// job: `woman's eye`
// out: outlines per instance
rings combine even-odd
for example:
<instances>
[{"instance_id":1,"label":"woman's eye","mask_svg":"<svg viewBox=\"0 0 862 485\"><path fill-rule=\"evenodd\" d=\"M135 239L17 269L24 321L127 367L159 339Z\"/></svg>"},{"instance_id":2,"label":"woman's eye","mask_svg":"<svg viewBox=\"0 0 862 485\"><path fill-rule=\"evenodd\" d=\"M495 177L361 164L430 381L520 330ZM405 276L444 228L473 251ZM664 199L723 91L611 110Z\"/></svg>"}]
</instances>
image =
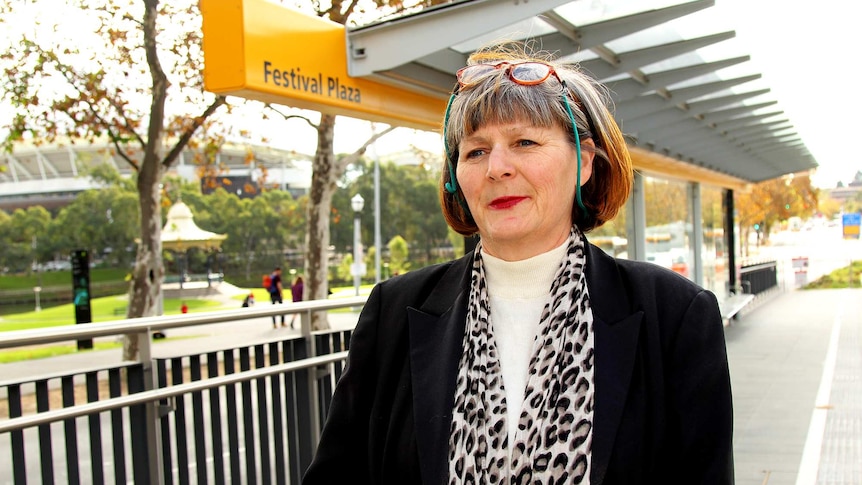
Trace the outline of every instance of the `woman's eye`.
<instances>
[{"instance_id":1,"label":"woman's eye","mask_svg":"<svg viewBox=\"0 0 862 485\"><path fill-rule=\"evenodd\" d=\"M517 145L522 147L527 146L531 146L537 144L533 141L531 140L521 139L523 140L518 140Z\"/></svg>"},{"instance_id":2,"label":"woman's eye","mask_svg":"<svg viewBox=\"0 0 862 485\"><path fill-rule=\"evenodd\" d=\"M481 149L475 149L466 152L466 158L469 159L479 157L485 154L485 150Z\"/></svg>"}]
</instances>

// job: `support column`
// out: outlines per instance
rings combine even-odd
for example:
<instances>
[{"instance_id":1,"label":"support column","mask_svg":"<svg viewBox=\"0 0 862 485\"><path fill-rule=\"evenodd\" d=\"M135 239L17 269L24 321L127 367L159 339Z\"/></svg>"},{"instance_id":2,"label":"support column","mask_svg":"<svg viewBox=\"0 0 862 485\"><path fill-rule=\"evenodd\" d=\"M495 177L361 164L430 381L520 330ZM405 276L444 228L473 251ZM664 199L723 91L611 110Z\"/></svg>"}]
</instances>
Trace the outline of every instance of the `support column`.
<instances>
[{"instance_id":1,"label":"support column","mask_svg":"<svg viewBox=\"0 0 862 485\"><path fill-rule=\"evenodd\" d=\"M734 193L731 188L724 191L723 204L724 214L724 231L726 246L725 252L727 256L728 280L728 292L735 295L738 282L737 277L736 248L735 217Z\"/></svg>"},{"instance_id":2,"label":"support column","mask_svg":"<svg viewBox=\"0 0 862 485\"><path fill-rule=\"evenodd\" d=\"M704 240L703 235L702 210L701 187L700 183L696 182L690 182L688 186L688 192L689 206L691 213L690 220L692 224L692 238L690 242L692 251L693 259L690 266L692 281L701 286L704 286L703 249L703 244Z\"/></svg>"},{"instance_id":3,"label":"support column","mask_svg":"<svg viewBox=\"0 0 862 485\"><path fill-rule=\"evenodd\" d=\"M646 261L646 250L645 246L646 240L646 218L644 184L644 179L642 174L635 172L634 175L632 191L629 202L626 206L626 218L627 248L628 258L633 260Z\"/></svg>"}]
</instances>

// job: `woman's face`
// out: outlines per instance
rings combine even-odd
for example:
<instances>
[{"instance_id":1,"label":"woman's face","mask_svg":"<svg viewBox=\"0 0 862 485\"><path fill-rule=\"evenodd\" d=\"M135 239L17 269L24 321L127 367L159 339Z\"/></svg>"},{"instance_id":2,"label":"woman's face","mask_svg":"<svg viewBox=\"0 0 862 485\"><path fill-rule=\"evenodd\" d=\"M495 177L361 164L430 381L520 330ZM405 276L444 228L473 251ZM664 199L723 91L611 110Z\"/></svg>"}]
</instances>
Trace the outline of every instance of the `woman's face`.
<instances>
[{"instance_id":1,"label":"woman's face","mask_svg":"<svg viewBox=\"0 0 862 485\"><path fill-rule=\"evenodd\" d=\"M568 237L572 223L571 214L577 181L577 156L575 148L569 141L567 132L562 127L542 128L523 122L485 125L461 141L456 176L480 233L484 250L489 254L508 261L522 260L548 251L560 245ZM588 148L582 151L581 185L591 178L593 151ZM583 147L594 147L592 140L584 140Z\"/></svg>"}]
</instances>

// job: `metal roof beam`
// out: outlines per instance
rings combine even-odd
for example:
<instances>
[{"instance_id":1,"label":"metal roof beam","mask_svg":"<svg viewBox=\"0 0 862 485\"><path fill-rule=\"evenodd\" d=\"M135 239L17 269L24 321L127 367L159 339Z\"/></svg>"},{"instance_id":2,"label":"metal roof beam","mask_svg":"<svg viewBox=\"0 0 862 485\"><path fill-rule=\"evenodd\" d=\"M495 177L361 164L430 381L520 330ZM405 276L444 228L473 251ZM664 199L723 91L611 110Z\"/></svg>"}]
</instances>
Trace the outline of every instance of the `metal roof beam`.
<instances>
[{"instance_id":1,"label":"metal roof beam","mask_svg":"<svg viewBox=\"0 0 862 485\"><path fill-rule=\"evenodd\" d=\"M615 103L615 115L619 121L628 121L650 116L658 112L672 108L676 108L676 106L670 103L664 98L654 93L652 94L647 94L631 100Z\"/></svg>"},{"instance_id":2,"label":"metal roof beam","mask_svg":"<svg viewBox=\"0 0 862 485\"><path fill-rule=\"evenodd\" d=\"M720 135L737 136L737 134L747 133L750 127L744 126L726 130L722 132L717 132L713 128L706 125L700 125L696 127L703 136L699 137L697 134L689 134L686 139L704 138L710 135ZM659 146L667 146L679 141L679 136L673 133L666 133L663 137L653 140L652 143ZM790 121L785 118L780 120L754 125L758 127L781 123L786 123ZM690 130L685 133L690 133L696 130Z\"/></svg>"},{"instance_id":3,"label":"metal roof beam","mask_svg":"<svg viewBox=\"0 0 862 485\"><path fill-rule=\"evenodd\" d=\"M674 105L688 100L721 91L742 84L749 82L760 77L759 74L732 79L707 83L669 91L672 100L666 101L666 105ZM656 111L645 112L644 108L647 103L641 100L639 103L625 102L617 106L617 115L626 120L626 129L633 133L646 129L655 129L658 125L649 120ZM655 102L651 101L648 107L657 106Z\"/></svg>"},{"instance_id":4,"label":"metal roof beam","mask_svg":"<svg viewBox=\"0 0 862 485\"><path fill-rule=\"evenodd\" d=\"M55 164L40 150L36 147L37 158L39 162L40 170L43 180L48 180L48 174L46 173L46 169L55 177L59 177L59 172Z\"/></svg>"},{"instance_id":5,"label":"metal roof beam","mask_svg":"<svg viewBox=\"0 0 862 485\"><path fill-rule=\"evenodd\" d=\"M759 121L783 114L783 111L777 111L758 115L753 115L734 119L716 124L716 129L723 131L734 129L740 127L751 126L755 124Z\"/></svg>"},{"instance_id":6,"label":"metal roof beam","mask_svg":"<svg viewBox=\"0 0 862 485\"><path fill-rule=\"evenodd\" d=\"M606 83L606 85L613 94L616 100L630 99L650 91L663 88L708 74L712 73L718 70L750 60L750 56L744 56L717 62L697 64L685 67L650 74L646 76L646 83L641 83L631 78L613 82Z\"/></svg>"},{"instance_id":7,"label":"metal roof beam","mask_svg":"<svg viewBox=\"0 0 862 485\"><path fill-rule=\"evenodd\" d=\"M714 0L698 0L664 8L651 10L581 26L573 26L561 16L555 12L548 12L543 16L545 21L579 45L583 49L588 49L631 34L635 32L641 31L696 12L714 5Z\"/></svg>"},{"instance_id":8,"label":"metal roof beam","mask_svg":"<svg viewBox=\"0 0 862 485\"><path fill-rule=\"evenodd\" d=\"M717 134L711 137L694 138L694 137L684 139L682 144L674 144L673 148L678 150L684 152L694 149L701 150L711 149L718 146L728 145L737 147L741 149L749 148L752 144L775 138L776 135L771 135L768 131L760 131L750 137L743 140L737 139L727 135Z\"/></svg>"},{"instance_id":9,"label":"metal roof beam","mask_svg":"<svg viewBox=\"0 0 862 485\"><path fill-rule=\"evenodd\" d=\"M30 180L34 180L35 178L32 173L28 170L24 164L20 162L17 158L10 154L6 156L9 162L8 166L9 166L12 173L12 177L15 182L19 182L22 175L26 176L26 179Z\"/></svg>"},{"instance_id":10,"label":"metal roof beam","mask_svg":"<svg viewBox=\"0 0 862 485\"><path fill-rule=\"evenodd\" d=\"M749 131L741 132L732 137L732 141L736 143L746 143L751 141L769 136L775 136L788 129L794 129L792 125L788 124L782 124L778 126L759 126L758 129Z\"/></svg>"},{"instance_id":11,"label":"metal roof beam","mask_svg":"<svg viewBox=\"0 0 862 485\"><path fill-rule=\"evenodd\" d=\"M705 140L721 137L727 142L731 142L724 137L738 131L743 132L748 129L761 126L761 123L755 122L763 117L761 116L753 115L742 118L738 118L733 121L744 121L744 123L737 123L725 122L720 125L702 125L699 131L692 130L683 140L677 139L671 139L665 143L675 146L682 146L698 144L703 144ZM762 116L769 117L775 116L778 113L771 113ZM658 145L659 141L655 140L654 144ZM785 118L782 122L787 122Z\"/></svg>"},{"instance_id":12,"label":"metal roof beam","mask_svg":"<svg viewBox=\"0 0 862 485\"><path fill-rule=\"evenodd\" d=\"M671 97L679 102L691 100L729 89L733 87L747 83L761 78L762 74L755 74L731 79L705 83L687 87L674 89L669 90Z\"/></svg>"},{"instance_id":13,"label":"metal roof beam","mask_svg":"<svg viewBox=\"0 0 862 485\"><path fill-rule=\"evenodd\" d=\"M676 140L678 141L678 138L706 128L699 121L692 118L686 118L676 123L668 124L662 127L666 135L665 139ZM660 138L644 136L642 132L631 135L638 139L643 144L662 145Z\"/></svg>"},{"instance_id":14,"label":"metal roof beam","mask_svg":"<svg viewBox=\"0 0 862 485\"><path fill-rule=\"evenodd\" d=\"M759 109L778 104L777 101L769 101L761 103L749 105L744 105L739 107L713 111L701 115L702 119L708 123L718 123L730 120L744 114L748 114Z\"/></svg>"},{"instance_id":15,"label":"metal roof beam","mask_svg":"<svg viewBox=\"0 0 862 485\"><path fill-rule=\"evenodd\" d=\"M733 38L736 34L732 31L693 39L680 41L632 51L616 55L616 60L612 65L600 58L586 61L579 63L583 68L597 79L602 80L661 61L697 50L701 48Z\"/></svg>"},{"instance_id":16,"label":"metal roof beam","mask_svg":"<svg viewBox=\"0 0 862 485\"><path fill-rule=\"evenodd\" d=\"M505 2L497 0L474 0L441 5L413 15L347 30L347 58L349 74L354 77L366 76L381 71L389 70L440 50L476 37L530 18L564 4L570 0L531 0L527 2Z\"/></svg>"},{"instance_id":17,"label":"metal roof beam","mask_svg":"<svg viewBox=\"0 0 862 485\"><path fill-rule=\"evenodd\" d=\"M747 99L769 93L771 90L768 88L744 93L706 99L698 101L689 102L685 103L693 114L701 114L709 112L713 110L741 102Z\"/></svg>"}]
</instances>

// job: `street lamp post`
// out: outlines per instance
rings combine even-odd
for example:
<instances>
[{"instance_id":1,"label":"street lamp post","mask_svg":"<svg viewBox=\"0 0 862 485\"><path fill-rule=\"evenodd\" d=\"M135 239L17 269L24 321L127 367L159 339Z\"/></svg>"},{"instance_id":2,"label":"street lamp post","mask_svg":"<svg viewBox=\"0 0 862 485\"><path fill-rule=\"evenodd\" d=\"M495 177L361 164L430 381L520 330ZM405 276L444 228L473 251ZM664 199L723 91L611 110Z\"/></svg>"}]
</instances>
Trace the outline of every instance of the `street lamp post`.
<instances>
[{"instance_id":1,"label":"street lamp post","mask_svg":"<svg viewBox=\"0 0 862 485\"><path fill-rule=\"evenodd\" d=\"M35 296L35 310L33 311L37 312L41 311L40 298L40 294L42 290L41 286L38 286L38 285L33 288Z\"/></svg>"},{"instance_id":2,"label":"street lamp post","mask_svg":"<svg viewBox=\"0 0 862 485\"><path fill-rule=\"evenodd\" d=\"M38 245L37 240L37 236L33 234L32 238L33 260L33 269L36 273L37 277L37 285L33 288L35 296L35 306L34 311L37 312L41 311L40 296L42 289L42 281L40 269L38 264L37 249Z\"/></svg>"},{"instance_id":3,"label":"street lamp post","mask_svg":"<svg viewBox=\"0 0 862 485\"><path fill-rule=\"evenodd\" d=\"M354 260L351 269L351 273L354 279L355 295L359 295L361 277L365 274L365 266L363 263L360 226L360 222L361 212L364 206L364 199L360 194L356 194L351 200L351 205L354 212L354 239L353 243L354 255Z\"/></svg>"}]
</instances>

